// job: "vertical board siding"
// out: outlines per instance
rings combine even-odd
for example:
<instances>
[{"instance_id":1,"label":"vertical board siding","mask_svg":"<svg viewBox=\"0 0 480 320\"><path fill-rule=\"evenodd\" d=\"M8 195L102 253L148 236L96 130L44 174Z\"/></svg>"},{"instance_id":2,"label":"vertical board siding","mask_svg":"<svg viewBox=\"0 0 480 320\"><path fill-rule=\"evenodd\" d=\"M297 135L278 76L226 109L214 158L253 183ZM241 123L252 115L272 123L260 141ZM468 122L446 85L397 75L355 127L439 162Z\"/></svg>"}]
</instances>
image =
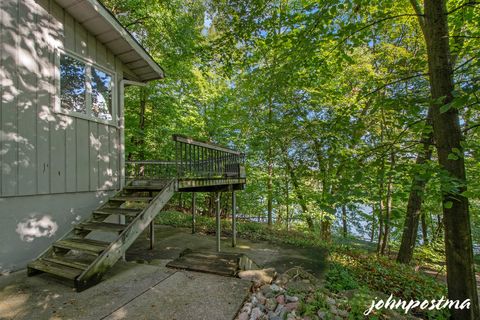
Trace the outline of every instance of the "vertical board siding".
<instances>
[{"instance_id":1,"label":"vertical board siding","mask_svg":"<svg viewBox=\"0 0 480 320\"><path fill-rule=\"evenodd\" d=\"M77 168L76 166L77 174L77 191L81 192L84 191L89 191L90 183L90 175L89 171L90 166L89 143L89 121L82 119L77 119L76 151L77 159Z\"/></svg>"},{"instance_id":2,"label":"vertical board siding","mask_svg":"<svg viewBox=\"0 0 480 320\"><path fill-rule=\"evenodd\" d=\"M77 191L77 180L76 182L78 172L77 171L77 149L76 145L77 139L76 140L77 131L77 127L76 125L79 119L71 119L73 120L71 125L67 126L66 131L66 184L66 192L73 192Z\"/></svg>"},{"instance_id":3,"label":"vertical board siding","mask_svg":"<svg viewBox=\"0 0 480 320\"><path fill-rule=\"evenodd\" d=\"M24 0L19 3L19 10L18 14L19 20L19 46L17 50L19 56L17 68L18 86L17 112L18 134L17 144L18 150L18 194L35 194L37 185L36 180L36 168L37 164L35 143L36 143L36 102L38 63L35 41L36 37L30 36L37 33L36 17L36 3L32 0Z\"/></svg>"},{"instance_id":4,"label":"vertical board siding","mask_svg":"<svg viewBox=\"0 0 480 320\"><path fill-rule=\"evenodd\" d=\"M100 145L100 140L98 136L98 124L94 122L89 122L89 159L90 165L89 169L90 179L90 191L98 191L99 181L98 160Z\"/></svg>"},{"instance_id":5,"label":"vertical board siding","mask_svg":"<svg viewBox=\"0 0 480 320\"><path fill-rule=\"evenodd\" d=\"M17 170L18 154L17 107L18 81L16 67L18 60L17 56L18 42L18 0L1 0L2 12L2 58L2 86L1 125L1 134L2 148L0 152L2 156L1 162L2 184L2 195L17 195L18 174Z\"/></svg>"},{"instance_id":6,"label":"vertical board siding","mask_svg":"<svg viewBox=\"0 0 480 320\"><path fill-rule=\"evenodd\" d=\"M118 88L122 75L123 65L112 53L69 14L53 0L1 0L0 67L1 84L0 137L0 196L7 196L106 190L118 189L120 159L119 130L115 127L83 119L56 113L54 107L58 94L57 84L55 78L55 48L60 47L96 62L99 65L117 72L117 78L113 89L116 93L114 104L115 108L119 106ZM115 119L120 113L117 108L114 114Z\"/></svg>"},{"instance_id":7,"label":"vertical board siding","mask_svg":"<svg viewBox=\"0 0 480 320\"><path fill-rule=\"evenodd\" d=\"M111 179L113 183L113 187L116 189L120 188L119 187L119 181L118 164L118 160L117 162L119 152L118 145L118 131L120 131L113 127L111 127L109 133L109 156L111 160L110 159L109 167L111 174Z\"/></svg>"},{"instance_id":8,"label":"vertical board siding","mask_svg":"<svg viewBox=\"0 0 480 320\"><path fill-rule=\"evenodd\" d=\"M50 123L53 119L51 107L53 104L54 85L53 80L54 67L52 62L54 58L53 53L50 49L52 42L57 41L61 37L62 27L49 14L53 6L49 0L40 0L38 3L36 24L37 23L37 37L36 45L38 68L37 86L36 127L37 131L36 140L37 164L37 194L45 194L50 192L50 168L49 157L50 141L49 137Z\"/></svg>"},{"instance_id":9,"label":"vertical board siding","mask_svg":"<svg viewBox=\"0 0 480 320\"><path fill-rule=\"evenodd\" d=\"M99 162L99 190L106 190L110 189L113 185L111 180L111 176L109 168L110 159L109 148L109 126L101 124L99 124L99 141L100 145L98 158Z\"/></svg>"}]
</instances>

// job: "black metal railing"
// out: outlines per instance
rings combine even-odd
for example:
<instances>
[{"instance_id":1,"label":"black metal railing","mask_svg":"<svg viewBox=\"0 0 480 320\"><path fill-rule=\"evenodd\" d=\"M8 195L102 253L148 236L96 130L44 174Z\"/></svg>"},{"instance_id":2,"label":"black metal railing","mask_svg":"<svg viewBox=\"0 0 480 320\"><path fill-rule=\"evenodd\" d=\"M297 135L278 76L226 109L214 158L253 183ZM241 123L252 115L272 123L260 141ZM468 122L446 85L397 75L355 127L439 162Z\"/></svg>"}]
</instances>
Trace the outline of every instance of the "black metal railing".
<instances>
[{"instance_id":1,"label":"black metal railing","mask_svg":"<svg viewBox=\"0 0 480 320\"><path fill-rule=\"evenodd\" d=\"M245 155L240 152L224 147L205 142L198 141L193 139L178 135L174 135L173 139L175 143L175 161L144 160L140 161L125 161L125 177L127 180L134 179L157 179L176 178L180 180L206 179L245 178Z\"/></svg>"},{"instance_id":2,"label":"black metal railing","mask_svg":"<svg viewBox=\"0 0 480 320\"><path fill-rule=\"evenodd\" d=\"M245 178L245 154L232 149L201 141L179 135L174 135L176 160L177 168L177 177L180 179L194 179L203 178L207 179L218 178Z\"/></svg>"}]
</instances>

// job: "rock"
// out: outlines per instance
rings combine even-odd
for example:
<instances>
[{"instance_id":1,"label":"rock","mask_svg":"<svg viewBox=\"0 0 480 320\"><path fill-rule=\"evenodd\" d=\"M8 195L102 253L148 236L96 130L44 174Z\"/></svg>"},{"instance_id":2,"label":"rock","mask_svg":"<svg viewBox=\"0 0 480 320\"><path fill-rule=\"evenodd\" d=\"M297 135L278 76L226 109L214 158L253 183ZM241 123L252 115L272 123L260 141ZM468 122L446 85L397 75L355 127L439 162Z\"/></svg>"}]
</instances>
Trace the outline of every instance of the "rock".
<instances>
[{"instance_id":1,"label":"rock","mask_svg":"<svg viewBox=\"0 0 480 320\"><path fill-rule=\"evenodd\" d=\"M292 311L292 312L288 314L286 319L289 320L296 320L296 315L295 311Z\"/></svg>"},{"instance_id":2,"label":"rock","mask_svg":"<svg viewBox=\"0 0 480 320\"><path fill-rule=\"evenodd\" d=\"M276 274L275 269L271 268L267 268L269 269L253 270L249 270L241 271L238 273L238 277L242 279L253 281L255 286L259 287L265 284L270 284L273 280Z\"/></svg>"},{"instance_id":3,"label":"rock","mask_svg":"<svg viewBox=\"0 0 480 320\"><path fill-rule=\"evenodd\" d=\"M285 306L285 308L289 311L291 311L297 309L297 308L299 304L298 302L289 302L291 303L287 303Z\"/></svg>"},{"instance_id":4,"label":"rock","mask_svg":"<svg viewBox=\"0 0 480 320\"><path fill-rule=\"evenodd\" d=\"M346 310L338 309L337 311L337 315L341 317L346 318L350 315L349 314Z\"/></svg>"},{"instance_id":5,"label":"rock","mask_svg":"<svg viewBox=\"0 0 480 320\"><path fill-rule=\"evenodd\" d=\"M241 310L241 312L246 312L248 314L251 312L252 308L252 304L250 302L246 302L248 303L245 303Z\"/></svg>"},{"instance_id":6,"label":"rock","mask_svg":"<svg viewBox=\"0 0 480 320\"><path fill-rule=\"evenodd\" d=\"M317 313L317 317L318 316L320 320L325 320L326 318L326 312L321 310L320 309Z\"/></svg>"},{"instance_id":7,"label":"rock","mask_svg":"<svg viewBox=\"0 0 480 320\"><path fill-rule=\"evenodd\" d=\"M294 296L285 295L286 301L289 302L296 302L300 299L298 297Z\"/></svg>"},{"instance_id":8,"label":"rock","mask_svg":"<svg viewBox=\"0 0 480 320\"><path fill-rule=\"evenodd\" d=\"M279 285L280 286L284 286L289 282L291 278L288 274L285 273L281 275L275 280L275 284Z\"/></svg>"},{"instance_id":9,"label":"rock","mask_svg":"<svg viewBox=\"0 0 480 320\"><path fill-rule=\"evenodd\" d=\"M326 299L327 304L332 305L336 305L336 301L332 298L328 297Z\"/></svg>"},{"instance_id":10,"label":"rock","mask_svg":"<svg viewBox=\"0 0 480 320\"><path fill-rule=\"evenodd\" d=\"M308 284L301 281L291 281L287 283L286 288L289 290L297 292L307 293L313 291L314 291L315 287L311 284Z\"/></svg>"},{"instance_id":11,"label":"rock","mask_svg":"<svg viewBox=\"0 0 480 320\"><path fill-rule=\"evenodd\" d=\"M330 307L330 313L336 315L338 314L338 308L337 310L336 306L332 305Z\"/></svg>"},{"instance_id":12,"label":"rock","mask_svg":"<svg viewBox=\"0 0 480 320\"><path fill-rule=\"evenodd\" d=\"M256 320L260 318L263 314L261 310L260 309L260 308L255 307L257 308L253 308L251 313L250 316L250 320Z\"/></svg>"},{"instance_id":13,"label":"rock","mask_svg":"<svg viewBox=\"0 0 480 320\"><path fill-rule=\"evenodd\" d=\"M280 314L282 311L283 310L285 309L284 305L280 304L278 304L274 312L276 314Z\"/></svg>"},{"instance_id":14,"label":"rock","mask_svg":"<svg viewBox=\"0 0 480 320\"><path fill-rule=\"evenodd\" d=\"M277 303L280 304L285 304L285 296L281 294L277 296L276 299ZM288 299L287 300L288 302Z\"/></svg>"},{"instance_id":15,"label":"rock","mask_svg":"<svg viewBox=\"0 0 480 320\"><path fill-rule=\"evenodd\" d=\"M268 298L266 299L265 308L268 310L272 310L272 311L276 309L277 304L276 300L272 298Z\"/></svg>"},{"instance_id":16,"label":"rock","mask_svg":"<svg viewBox=\"0 0 480 320\"><path fill-rule=\"evenodd\" d=\"M270 285L264 285L260 287L260 292L267 298L271 297L273 296L273 292L271 288L270 289Z\"/></svg>"},{"instance_id":17,"label":"rock","mask_svg":"<svg viewBox=\"0 0 480 320\"><path fill-rule=\"evenodd\" d=\"M256 296L254 295L252 295L251 300L252 305L255 306L258 304L258 300Z\"/></svg>"},{"instance_id":18,"label":"rock","mask_svg":"<svg viewBox=\"0 0 480 320\"><path fill-rule=\"evenodd\" d=\"M248 320L249 318L249 314L246 312L242 312L238 315L237 320Z\"/></svg>"},{"instance_id":19,"label":"rock","mask_svg":"<svg viewBox=\"0 0 480 320\"><path fill-rule=\"evenodd\" d=\"M287 313L288 312L287 309L280 305L278 306L281 306L281 309L277 313L282 320L285 319L285 316ZM278 307L277 305L277 310L278 308Z\"/></svg>"},{"instance_id":20,"label":"rock","mask_svg":"<svg viewBox=\"0 0 480 320\"><path fill-rule=\"evenodd\" d=\"M282 292L285 290L283 289L279 286L275 284L271 284L273 285L270 285L270 289L274 292Z\"/></svg>"},{"instance_id":21,"label":"rock","mask_svg":"<svg viewBox=\"0 0 480 320\"><path fill-rule=\"evenodd\" d=\"M263 305L266 303L266 299L263 295L263 293L259 298L257 295L258 304Z\"/></svg>"}]
</instances>

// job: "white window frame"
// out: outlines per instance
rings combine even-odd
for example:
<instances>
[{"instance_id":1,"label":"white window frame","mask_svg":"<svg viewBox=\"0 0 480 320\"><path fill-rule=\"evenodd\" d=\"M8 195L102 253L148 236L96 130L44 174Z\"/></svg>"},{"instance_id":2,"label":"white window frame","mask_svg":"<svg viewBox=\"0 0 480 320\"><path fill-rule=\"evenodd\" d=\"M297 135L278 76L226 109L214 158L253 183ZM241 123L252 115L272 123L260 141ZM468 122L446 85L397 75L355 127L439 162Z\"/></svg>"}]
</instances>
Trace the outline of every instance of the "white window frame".
<instances>
[{"instance_id":1,"label":"white window frame","mask_svg":"<svg viewBox=\"0 0 480 320\"><path fill-rule=\"evenodd\" d=\"M117 73L113 70L100 65L91 59L85 58L69 50L62 48L57 48L55 51L55 84L56 90L54 108L55 113L71 116L108 125L118 127L117 110L118 93L117 84ZM63 109L61 106L61 86L60 63L60 57L62 54L70 57L84 63L86 67L85 70L85 97L86 113L82 113L70 110ZM111 98L112 106L111 115L112 119L108 120L100 119L94 116L92 112L92 87L91 83L92 79L91 73L92 71L92 67L104 72L112 77L112 88L111 92L112 96Z\"/></svg>"}]
</instances>

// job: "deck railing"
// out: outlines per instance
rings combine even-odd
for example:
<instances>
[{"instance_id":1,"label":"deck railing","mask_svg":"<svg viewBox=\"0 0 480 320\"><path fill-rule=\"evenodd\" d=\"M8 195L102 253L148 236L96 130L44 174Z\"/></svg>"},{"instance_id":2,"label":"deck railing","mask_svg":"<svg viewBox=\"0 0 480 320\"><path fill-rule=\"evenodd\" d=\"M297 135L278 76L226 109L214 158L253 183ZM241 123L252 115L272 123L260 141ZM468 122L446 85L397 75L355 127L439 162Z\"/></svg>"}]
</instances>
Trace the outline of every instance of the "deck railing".
<instances>
[{"instance_id":1,"label":"deck railing","mask_svg":"<svg viewBox=\"0 0 480 320\"><path fill-rule=\"evenodd\" d=\"M176 161L174 161L142 160L144 161L125 161L125 175L127 179L139 178L146 179L158 179L177 178Z\"/></svg>"},{"instance_id":2,"label":"deck railing","mask_svg":"<svg viewBox=\"0 0 480 320\"><path fill-rule=\"evenodd\" d=\"M198 141L193 139L178 135L174 135L173 140L175 143L175 161L161 161L153 160L131 161L125 161L125 175L126 179L140 178L145 179L157 179L176 178L180 180L222 179L238 179L245 178L245 157L243 153L224 147L205 142Z\"/></svg>"},{"instance_id":3,"label":"deck railing","mask_svg":"<svg viewBox=\"0 0 480 320\"><path fill-rule=\"evenodd\" d=\"M218 178L245 178L245 173L244 165L245 159L244 154L232 149L208 143L199 141L186 137L178 135L174 135L177 170L177 177L180 179L196 179L203 178L207 179Z\"/></svg>"}]
</instances>

